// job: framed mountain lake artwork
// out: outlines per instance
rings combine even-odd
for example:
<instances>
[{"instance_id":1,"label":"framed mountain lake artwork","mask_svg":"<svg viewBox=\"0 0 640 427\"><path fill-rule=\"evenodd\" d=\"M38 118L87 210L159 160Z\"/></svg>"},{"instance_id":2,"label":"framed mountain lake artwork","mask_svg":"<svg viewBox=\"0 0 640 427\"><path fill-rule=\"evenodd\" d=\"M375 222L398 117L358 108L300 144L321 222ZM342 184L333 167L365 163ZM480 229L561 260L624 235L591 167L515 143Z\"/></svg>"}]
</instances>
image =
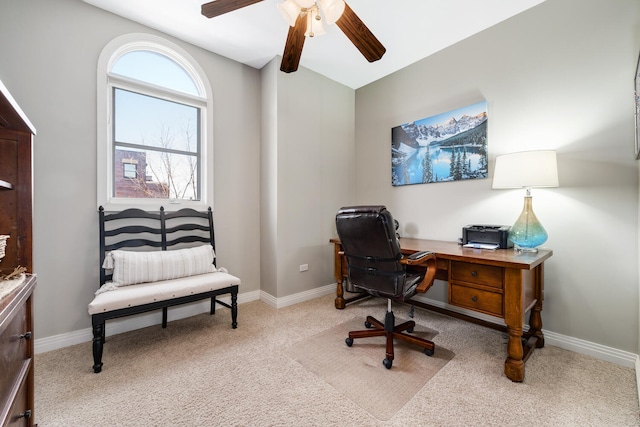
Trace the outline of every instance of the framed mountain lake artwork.
<instances>
[{"instance_id":1,"label":"framed mountain lake artwork","mask_svg":"<svg viewBox=\"0 0 640 427\"><path fill-rule=\"evenodd\" d=\"M488 123L487 110L487 101L477 103L392 128L392 186L398 186L487 178L488 172L487 127Z\"/></svg>"}]
</instances>

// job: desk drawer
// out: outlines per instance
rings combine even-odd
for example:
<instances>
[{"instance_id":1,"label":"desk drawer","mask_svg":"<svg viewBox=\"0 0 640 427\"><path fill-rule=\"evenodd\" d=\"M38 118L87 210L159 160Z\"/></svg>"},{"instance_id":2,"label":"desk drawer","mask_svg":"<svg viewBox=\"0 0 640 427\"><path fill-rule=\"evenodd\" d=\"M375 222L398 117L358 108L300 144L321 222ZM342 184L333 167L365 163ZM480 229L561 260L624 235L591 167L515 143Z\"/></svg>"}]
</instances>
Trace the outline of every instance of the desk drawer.
<instances>
[{"instance_id":1,"label":"desk drawer","mask_svg":"<svg viewBox=\"0 0 640 427\"><path fill-rule=\"evenodd\" d=\"M450 284L449 301L450 304L497 316L503 317L503 301L502 294L494 292L486 291L452 283Z\"/></svg>"},{"instance_id":2,"label":"desk drawer","mask_svg":"<svg viewBox=\"0 0 640 427\"><path fill-rule=\"evenodd\" d=\"M483 285L502 289L503 285L503 269L500 267L455 261L451 261L451 280L458 281L463 281L469 283Z\"/></svg>"}]
</instances>

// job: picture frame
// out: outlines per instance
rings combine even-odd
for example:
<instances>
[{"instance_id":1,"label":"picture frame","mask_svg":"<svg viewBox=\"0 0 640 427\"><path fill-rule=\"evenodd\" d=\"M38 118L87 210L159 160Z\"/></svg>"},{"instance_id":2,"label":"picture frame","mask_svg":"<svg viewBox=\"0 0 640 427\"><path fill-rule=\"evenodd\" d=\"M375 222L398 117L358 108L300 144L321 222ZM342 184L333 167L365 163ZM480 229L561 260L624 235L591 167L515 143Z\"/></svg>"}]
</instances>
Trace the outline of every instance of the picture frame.
<instances>
[{"instance_id":1,"label":"picture frame","mask_svg":"<svg viewBox=\"0 0 640 427\"><path fill-rule=\"evenodd\" d=\"M477 103L397 126L391 128L391 183L393 187L415 184L425 184L484 178L488 178L488 151L487 147L488 107L486 100Z\"/></svg>"},{"instance_id":2,"label":"picture frame","mask_svg":"<svg viewBox=\"0 0 640 427\"><path fill-rule=\"evenodd\" d=\"M635 123L635 158L636 160L640 159L640 54L638 60L634 80L634 105L635 109L634 113Z\"/></svg>"}]
</instances>

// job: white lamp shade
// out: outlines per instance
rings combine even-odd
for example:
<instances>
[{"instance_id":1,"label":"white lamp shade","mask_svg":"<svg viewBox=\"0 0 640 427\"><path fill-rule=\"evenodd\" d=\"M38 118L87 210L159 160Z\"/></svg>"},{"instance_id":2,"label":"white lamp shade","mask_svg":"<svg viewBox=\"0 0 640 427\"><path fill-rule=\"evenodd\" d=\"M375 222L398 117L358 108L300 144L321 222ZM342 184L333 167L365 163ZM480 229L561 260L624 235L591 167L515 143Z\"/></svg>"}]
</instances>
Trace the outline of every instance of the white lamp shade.
<instances>
[{"instance_id":1,"label":"white lamp shade","mask_svg":"<svg viewBox=\"0 0 640 427\"><path fill-rule=\"evenodd\" d=\"M300 5L294 0L286 0L282 3L278 3L278 8L286 22L292 27L294 27L296 20L300 13L301 9Z\"/></svg>"},{"instance_id":2,"label":"white lamp shade","mask_svg":"<svg viewBox=\"0 0 640 427\"><path fill-rule=\"evenodd\" d=\"M333 24L340 18L343 13L345 8L345 4L344 0L319 0L320 6L325 17L326 21L329 25Z\"/></svg>"},{"instance_id":3,"label":"white lamp shade","mask_svg":"<svg viewBox=\"0 0 640 427\"><path fill-rule=\"evenodd\" d=\"M557 160L555 151L529 151L502 155L496 157L492 188L497 189L539 187L558 187L559 183L557 169Z\"/></svg>"}]
</instances>

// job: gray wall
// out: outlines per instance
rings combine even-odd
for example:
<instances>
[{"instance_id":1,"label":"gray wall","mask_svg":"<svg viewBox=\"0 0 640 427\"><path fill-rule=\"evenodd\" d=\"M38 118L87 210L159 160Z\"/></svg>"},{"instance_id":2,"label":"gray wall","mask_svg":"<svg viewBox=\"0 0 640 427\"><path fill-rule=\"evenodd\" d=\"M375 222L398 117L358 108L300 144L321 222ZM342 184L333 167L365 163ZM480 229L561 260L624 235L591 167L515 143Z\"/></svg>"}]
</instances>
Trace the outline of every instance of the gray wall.
<instances>
[{"instance_id":1,"label":"gray wall","mask_svg":"<svg viewBox=\"0 0 640 427\"><path fill-rule=\"evenodd\" d=\"M280 60L278 56L262 69L263 93L269 93L263 98L262 179L262 249L261 256L263 289L274 297L282 298L335 282L333 275L333 250L328 240L335 235L334 213L342 206L350 203L354 197L354 147L355 91L309 70L302 68L292 75L279 72ZM302 264L308 264L309 271L299 272Z\"/></svg>"},{"instance_id":2,"label":"gray wall","mask_svg":"<svg viewBox=\"0 0 640 427\"><path fill-rule=\"evenodd\" d=\"M354 187L352 170L354 149L355 95L353 90L308 70L302 69L293 74L277 73L278 95L278 204L277 219L278 287L277 298L316 288L320 285L335 282L332 269L333 251L329 241L335 230L334 214L342 204L349 202ZM301 264L309 264L308 272L300 273L299 268Z\"/></svg>"},{"instance_id":3,"label":"gray wall","mask_svg":"<svg viewBox=\"0 0 640 427\"><path fill-rule=\"evenodd\" d=\"M98 57L104 46L116 36L134 32L159 33L76 0L31 0L25 1L3 1L0 10L0 38L3 46L0 61L0 77L37 129L34 150L34 270L38 273L39 285L35 294L35 322L38 338L82 330L91 326L86 309L98 285L98 238L96 198L96 70ZM241 293L260 289L259 255L259 231L260 75L259 71L165 36L185 49L195 58L206 72L214 93L214 210L218 263L243 280Z\"/></svg>"},{"instance_id":4,"label":"gray wall","mask_svg":"<svg viewBox=\"0 0 640 427\"><path fill-rule=\"evenodd\" d=\"M278 58L259 72L164 35L188 51L204 67L214 92L214 202L219 262L243 280L242 293L261 290L278 299L333 283L332 251L327 239L335 235L333 216L341 205L352 203L386 203L402 224L402 235L449 240L458 239L462 225L473 223L512 224L522 208L522 192L490 190L491 179L392 188L390 184L390 127L486 99L489 103L490 171L496 154L543 147L558 150L561 188L534 191L534 209L551 236L546 245L555 251L546 268L544 329L628 351L638 352L638 168L633 156L633 77L640 48L640 3L634 0L549 0L538 6L356 92L304 69L290 76L278 72ZM0 12L0 38L3 42L0 77L39 131L35 143L35 266L40 282L35 299L37 335L41 338L83 330L91 324L85 308L97 286L96 140L96 65L101 48L116 36L133 32L159 33L75 0L4 1ZM442 282L428 296L444 299ZM309 273L297 271L302 263L309 263ZM318 99L321 104L309 107L308 99Z\"/></svg>"},{"instance_id":5,"label":"gray wall","mask_svg":"<svg viewBox=\"0 0 640 427\"><path fill-rule=\"evenodd\" d=\"M547 0L546 2L356 92L356 198L359 203L385 203L402 225L402 235L453 241L461 236L461 226L477 223L512 224L522 210L523 192L518 190L491 190L491 179L396 187L391 187L390 158L390 131L392 127L486 99L489 106L490 179L496 154L535 149L555 149L558 153L560 188L534 190L533 209L551 237L545 245L555 252L546 265L545 282L544 329L635 353L638 349L638 169L634 156L633 78L640 49L640 2L633 0ZM444 299L443 284L426 296Z\"/></svg>"}]
</instances>

